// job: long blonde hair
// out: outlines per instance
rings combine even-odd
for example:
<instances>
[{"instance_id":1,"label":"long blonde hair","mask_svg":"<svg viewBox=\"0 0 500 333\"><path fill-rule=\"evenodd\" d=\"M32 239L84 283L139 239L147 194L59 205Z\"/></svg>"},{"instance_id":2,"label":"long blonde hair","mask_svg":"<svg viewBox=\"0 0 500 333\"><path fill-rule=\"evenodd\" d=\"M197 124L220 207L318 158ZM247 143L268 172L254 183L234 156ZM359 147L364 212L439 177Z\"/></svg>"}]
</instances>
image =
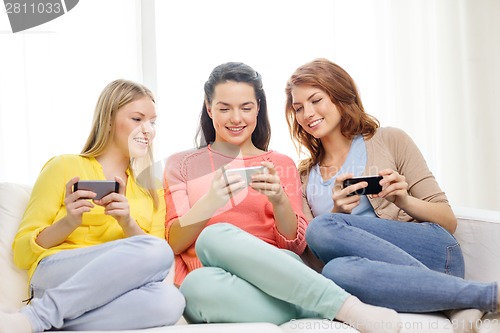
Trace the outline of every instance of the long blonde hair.
<instances>
[{"instance_id":1,"label":"long blonde hair","mask_svg":"<svg viewBox=\"0 0 500 333\"><path fill-rule=\"evenodd\" d=\"M90 134L80 154L81 156L90 157L97 157L102 154L113 137L115 130L114 121L118 110L125 105L133 101L146 96L155 102L154 95L148 88L141 84L129 80L119 79L110 83L104 88L99 97L95 109ZM158 205L158 197L152 173L145 177L141 172L141 184L147 191L152 198L155 209ZM151 144L146 156L140 158L140 165L153 165L153 150ZM133 168L138 159L131 159L130 164L133 177L135 177L138 171Z\"/></svg>"}]
</instances>

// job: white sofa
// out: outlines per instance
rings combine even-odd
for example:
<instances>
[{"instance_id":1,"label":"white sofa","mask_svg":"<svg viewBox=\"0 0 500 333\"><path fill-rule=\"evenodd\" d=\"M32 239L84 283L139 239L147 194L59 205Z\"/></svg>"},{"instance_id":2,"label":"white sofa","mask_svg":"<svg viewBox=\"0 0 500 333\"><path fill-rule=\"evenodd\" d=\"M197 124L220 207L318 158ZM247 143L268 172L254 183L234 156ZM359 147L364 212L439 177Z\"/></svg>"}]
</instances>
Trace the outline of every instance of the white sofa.
<instances>
[{"instance_id":1,"label":"white sofa","mask_svg":"<svg viewBox=\"0 0 500 333\"><path fill-rule=\"evenodd\" d=\"M466 269L466 278L482 281L500 281L500 212L469 209L455 209L460 224L455 235L461 245L465 257ZM29 198L31 187L28 185L0 182L0 307L7 308L18 308L23 306L22 300L27 299L27 274L13 265L11 245L25 207ZM279 326L267 323L211 324L189 325L182 319L174 326L127 332L201 332L208 333L215 332L219 333L230 332L257 332L261 333L274 332L303 333L322 332L326 333L345 332L353 333L357 331L338 322L325 320L312 319L294 320ZM453 333L452 324L441 314L406 314L400 314L403 321L402 333L423 332L442 333L446 332ZM483 318L485 324L491 323L495 324L500 320L500 316L489 314ZM497 325L485 325L485 329L480 332L500 332ZM171 281L172 275L166 279Z\"/></svg>"}]
</instances>

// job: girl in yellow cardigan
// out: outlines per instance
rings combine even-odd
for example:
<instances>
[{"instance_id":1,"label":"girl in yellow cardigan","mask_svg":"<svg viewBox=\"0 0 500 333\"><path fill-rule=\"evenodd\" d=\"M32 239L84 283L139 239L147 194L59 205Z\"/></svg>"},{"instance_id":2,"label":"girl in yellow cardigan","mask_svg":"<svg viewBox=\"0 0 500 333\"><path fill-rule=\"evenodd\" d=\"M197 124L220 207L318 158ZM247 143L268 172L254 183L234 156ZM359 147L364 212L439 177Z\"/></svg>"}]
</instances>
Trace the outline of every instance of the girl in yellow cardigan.
<instances>
[{"instance_id":1,"label":"girl in yellow cardigan","mask_svg":"<svg viewBox=\"0 0 500 333\"><path fill-rule=\"evenodd\" d=\"M80 155L63 155L52 158L44 166L36 182L13 245L14 259L16 265L29 271L31 300L29 304L14 314L0 313L0 333L40 332L51 329L76 330L114 330L137 329L174 324L181 316L184 306L184 299L176 287L163 282L173 262L173 252L164 239L164 224L165 208L161 191L155 190L151 177L145 177L139 185L132 162L151 158L151 146L155 133L154 123L157 116L153 95L146 87L130 81L116 80L105 87L98 100L91 133ZM74 185L80 180L115 180L119 185L119 190L105 195L102 199L88 200L96 197L96 192L79 189L74 191Z\"/></svg>"}]
</instances>

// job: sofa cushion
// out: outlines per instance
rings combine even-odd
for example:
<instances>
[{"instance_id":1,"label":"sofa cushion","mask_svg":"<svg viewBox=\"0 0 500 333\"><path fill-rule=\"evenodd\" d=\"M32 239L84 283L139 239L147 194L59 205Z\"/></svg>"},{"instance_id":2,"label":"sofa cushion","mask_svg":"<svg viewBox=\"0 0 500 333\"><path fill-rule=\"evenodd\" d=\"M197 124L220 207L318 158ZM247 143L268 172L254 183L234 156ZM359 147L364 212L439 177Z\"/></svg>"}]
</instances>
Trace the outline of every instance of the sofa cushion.
<instances>
[{"instance_id":1,"label":"sofa cushion","mask_svg":"<svg viewBox=\"0 0 500 333\"><path fill-rule=\"evenodd\" d=\"M115 331L85 331L88 333L108 333L112 332L135 333L194 333L236 333L234 332L243 333L284 333L278 326L268 323L239 323L231 324L227 324L203 324L181 325L161 327L139 330ZM66 331L66 333L76 333L76 331Z\"/></svg>"},{"instance_id":2,"label":"sofa cushion","mask_svg":"<svg viewBox=\"0 0 500 333\"><path fill-rule=\"evenodd\" d=\"M465 279L485 282L497 281L500 284L500 266L498 263L498 255L500 252L500 244L499 240L500 232L500 212L481 209L459 207L454 209L459 223L456 231L454 235L459 243L463 251L466 269L465 275Z\"/></svg>"},{"instance_id":3,"label":"sofa cushion","mask_svg":"<svg viewBox=\"0 0 500 333\"><path fill-rule=\"evenodd\" d=\"M421 314L399 313L402 323L401 333L421 333L425 332L434 333L453 333L453 328L450 321L441 314ZM358 331L342 323L335 321L315 319L301 319L299 320L293 320L280 326L285 333L309 333L313 332L324 333L337 333L341 332L350 333L354 333Z\"/></svg>"},{"instance_id":4,"label":"sofa cushion","mask_svg":"<svg viewBox=\"0 0 500 333\"><path fill-rule=\"evenodd\" d=\"M21 270L14 265L12 257L12 243L16 233L26 206L28 202L32 186L1 182L0 185L0 267L2 267L2 272L0 275L0 297L3 307L12 308L18 308L23 305L22 300L27 299L28 295L28 290L27 283L28 279L26 270Z\"/></svg>"},{"instance_id":5,"label":"sofa cushion","mask_svg":"<svg viewBox=\"0 0 500 333\"><path fill-rule=\"evenodd\" d=\"M263 333L315 333L359 333L357 330L342 323L335 321L316 319L301 319L291 321L278 326L268 323L250 323L218 324L198 324L188 325L184 322L175 326L154 328L150 329L125 331L129 333L142 332L158 333L179 332L222 333L245 332L252 333L256 332ZM443 315L437 314L412 314L404 313L400 314L402 321L402 329L400 333L453 333L452 324ZM87 333L104 333L107 331L93 331ZM493 333L498 331L485 331L485 333ZM71 330L67 333L73 333Z\"/></svg>"}]
</instances>

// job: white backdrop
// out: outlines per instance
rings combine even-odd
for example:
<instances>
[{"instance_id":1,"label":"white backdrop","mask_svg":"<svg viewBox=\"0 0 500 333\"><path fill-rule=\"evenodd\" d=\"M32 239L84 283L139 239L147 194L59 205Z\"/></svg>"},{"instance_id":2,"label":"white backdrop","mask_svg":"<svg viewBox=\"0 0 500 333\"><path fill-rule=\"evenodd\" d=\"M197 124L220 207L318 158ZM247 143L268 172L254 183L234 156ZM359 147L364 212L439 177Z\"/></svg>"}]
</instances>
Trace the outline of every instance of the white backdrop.
<instances>
[{"instance_id":1,"label":"white backdrop","mask_svg":"<svg viewBox=\"0 0 500 333\"><path fill-rule=\"evenodd\" d=\"M84 0L65 15L53 21L22 33L11 34L6 15L0 14L0 181L33 182L43 163L54 154L79 152L88 134L95 101L102 88L111 80L121 77L144 82L157 94L159 116L156 158L161 159L176 151L192 147L203 98L203 84L214 66L227 61L244 61L262 74L268 98L273 133L271 147L298 159L288 134L283 114L285 81L296 67L317 57L327 57L345 68L357 82L367 111L379 118L383 126L397 126L408 132L417 143L453 205L500 210L496 189L500 187L497 125L499 121L500 69L500 0L279 0L271 1L187 0L183 1L125 0Z\"/></svg>"}]
</instances>

